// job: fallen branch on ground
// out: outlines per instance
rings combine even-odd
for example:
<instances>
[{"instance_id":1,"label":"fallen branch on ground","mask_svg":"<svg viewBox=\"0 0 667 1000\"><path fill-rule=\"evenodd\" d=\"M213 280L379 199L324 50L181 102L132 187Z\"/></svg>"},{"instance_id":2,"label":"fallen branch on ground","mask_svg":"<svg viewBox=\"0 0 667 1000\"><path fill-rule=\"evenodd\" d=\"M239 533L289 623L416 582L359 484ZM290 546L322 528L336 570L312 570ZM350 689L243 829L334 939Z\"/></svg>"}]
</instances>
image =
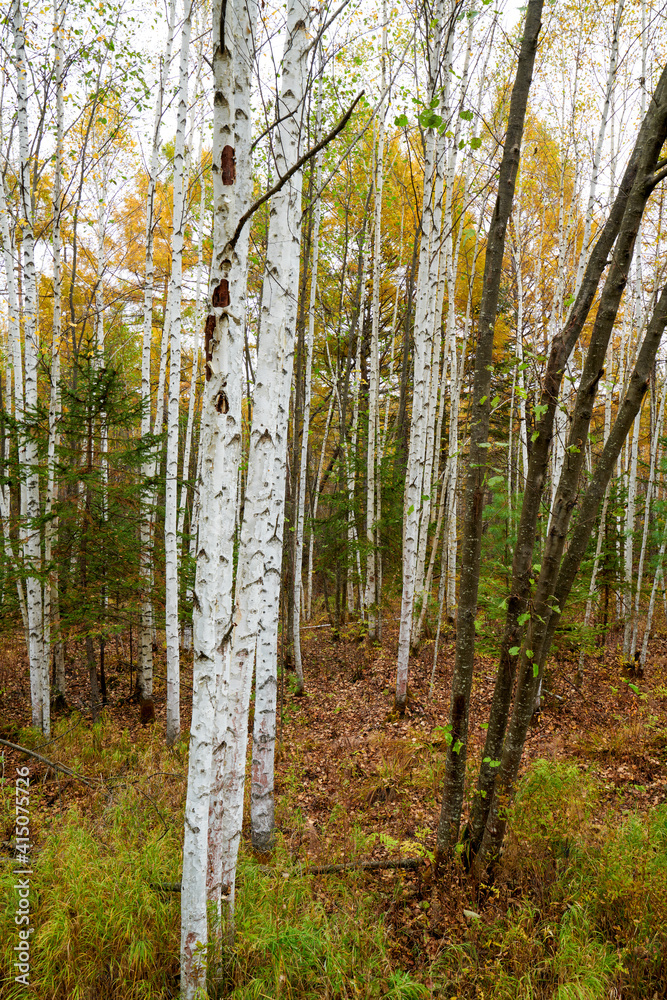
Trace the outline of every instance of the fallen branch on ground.
<instances>
[{"instance_id":1,"label":"fallen branch on ground","mask_svg":"<svg viewBox=\"0 0 667 1000\"><path fill-rule=\"evenodd\" d=\"M33 757L55 770L60 771L68 776L80 781L90 787L95 787L96 784L101 784L101 779L90 779L75 772L66 766L51 760L32 750L12 743L0 738L0 744L16 751Z\"/></svg>"},{"instance_id":2,"label":"fallen branch on ground","mask_svg":"<svg viewBox=\"0 0 667 1000\"><path fill-rule=\"evenodd\" d=\"M314 875L339 873L346 871L367 871L406 870L410 871L417 870L429 863L423 858L409 858L404 860L386 861L356 862L318 866L308 866L300 870L288 874ZM161 892L180 892L182 887L180 883L150 883L150 887ZM262 865L259 870L264 874L282 874L276 869Z\"/></svg>"}]
</instances>

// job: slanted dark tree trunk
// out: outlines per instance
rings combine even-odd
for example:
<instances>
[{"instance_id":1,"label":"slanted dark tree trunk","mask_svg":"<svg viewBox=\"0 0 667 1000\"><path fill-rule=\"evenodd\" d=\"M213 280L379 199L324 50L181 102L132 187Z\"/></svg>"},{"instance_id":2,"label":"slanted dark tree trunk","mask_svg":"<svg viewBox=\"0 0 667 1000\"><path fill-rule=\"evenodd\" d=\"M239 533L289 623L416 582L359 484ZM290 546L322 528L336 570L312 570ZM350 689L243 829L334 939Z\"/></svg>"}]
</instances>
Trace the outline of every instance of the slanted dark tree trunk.
<instances>
[{"instance_id":1,"label":"slanted dark tree trunk","mask_svg":"<svg viewBox=\"0 0 667 1000\"><path fill-rule=\"evenodd\" d=\"M463 798L467 749L469 705L472 682L475 641L475 619L477 609L490 410L490 390L493 344L507 226L512 209L527 103L541 23L543 0L529 0L515 80L512 92L504 150L499 172L497 199L488 234L482 294L478 320L471 411L470 438L461 559L460 593L457 614L456 649L450 711L451 742L448 748L442 805L436 845L436 860L442 860L454 846L458 837Z\"/></svg>"},{"instance_id":2,"label":"slanted dark tree trunk","mask_svg":"<svg viewBox=\"0 0 667 1000\"><path fill-rule=\"evenodd\" d=\"M651 179L667 132L667 74L665 70L658 85L607 222L592 253L579 294L564 330L553 342L540 403L541 418L537 428L538 437L532 449L513 563L513 575L494 695L485 745L476 794L466 835L471 853L475 853L482 841L498 769L493 765L501 756L511 701L517 657L509 651L521 645L522 617L527 610L537 525L549 459L549 448L560 386L568 359L581 333L610 251L616 242L611 268L603 290L579 390L560 482L555 502L541 571L554 585L575 500L593 406L609 340L627 278L640 220L654 184Z\"/></svg>"},{"instance_id":3,"label":"slanted dark tree trunk","mask_svg":"<svg viewBox=\"0 0 667 1000\"><path fill-rule=\"evenodd\" d=\"M624 442L639 411L649 385L656 356L667 322L667 286L664 286L648 327L624 398L604 449L585 494L577 505L578 519L569 542L567 551L561 561L551 603L542 630L543 634L539 654L539 672L541 676L551 645L559 617L569 597L574 580L579 569L598 515L599 510Z\"/></svg>"},{"instance_id":4,"label":"slanted dark tree trunk","mask_svg":"<svg viewBox=\"0 0 667 1000\"><path fill-rule=\"evenodd\" d=\"M480 849L475 860L475 869L480 876L492 865L501 848L506 824L506 807L515 783L532 714L539 673L539 659L545 660L551 638L548 625L559 616L549 609L556 605L562 610L585 552L598 511L621 448L640 408L649 384L651 372L667 321L667 290L663 289L647 330L623 403L580 507L580 516L559 574L554 593L555 573L550 561L543 559L533 613L521 653L516 697L487 821ZM581 393L589 391L582 377ZM568 457L576 452L565 452Z\"/></svg>"}]
</instances>

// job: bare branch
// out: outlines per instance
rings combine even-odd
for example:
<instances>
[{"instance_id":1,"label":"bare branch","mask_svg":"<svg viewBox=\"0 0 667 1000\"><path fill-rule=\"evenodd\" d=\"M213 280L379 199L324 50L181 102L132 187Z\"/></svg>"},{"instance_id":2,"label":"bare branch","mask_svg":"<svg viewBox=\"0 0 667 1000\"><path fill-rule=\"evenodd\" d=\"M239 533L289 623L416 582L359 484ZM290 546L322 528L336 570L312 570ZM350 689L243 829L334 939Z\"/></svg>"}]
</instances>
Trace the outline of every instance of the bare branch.
<instances>
[{"instance_id":1,"label":"bare branch","mask_svg":"<svg viewBox=\"0 0 667 1000\"><path fill-rule=\"evenodd\" d=\"M333 129L318 143L309 150L279 179L277 183L255 202L240 218L235 231L228 245L233 249L236 245L244 225L261 206L283 187L286 182L307 162L337 136L348 122L356 106L364 95L363 89L357 96L348 110Z\"/></svg>"}]
</instances>

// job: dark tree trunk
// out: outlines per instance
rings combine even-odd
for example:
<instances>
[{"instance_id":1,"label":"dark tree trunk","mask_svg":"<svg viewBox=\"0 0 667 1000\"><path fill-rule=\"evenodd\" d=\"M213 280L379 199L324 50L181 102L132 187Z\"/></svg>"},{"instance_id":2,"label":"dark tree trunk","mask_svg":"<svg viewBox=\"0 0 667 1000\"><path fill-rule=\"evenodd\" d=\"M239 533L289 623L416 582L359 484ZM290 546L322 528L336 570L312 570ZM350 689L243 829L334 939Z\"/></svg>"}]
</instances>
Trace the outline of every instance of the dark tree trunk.
<instances>
[{"instance_id":1,"label":"dark tree trunk","mask_svg":"<svg viewBox=\"0 0 667 1000\"><path fill-rule=\"evenodd\" d=\"M490 764L500 758L510 707L517 659L509 650L520 645L523 628L520 622L527 609L538 519L547 472L554 417L563 376L568 360L581 333L610 252L618 236L611 271L606 282L596 319L587 361L587 370L582 377L580 393L588 377L588 389L579 397L568 445L581 451L567 451L562 480L564 490L556 498L550 534L562 532L571 515L597 383L631 260L638 225L651 190L646 181L655 166L664 137L667 90L667 73L663 73L607 221L592 252L578 296L562 333L554 339L540 401L541 418L537 426L538 437L532 447L513 563L512 580L498 670L483 757L478 783L466 836L473 855L481 843L497 772ZM557 515L565 520L558 529L555 524Z\"/></svg>"},{"instance_id":2,"label":"dark tree trunk","mask_svg":"<svg viewBox=\"0 0 667 1000\"><path fill-rule=\"evenodd\" d=\"M512 92L504 150L498 177L498 193L488 235L482 293L478 322L471 410L471 422L461 559L460 591L457 615L455 660L450 711L450 743L447 755L442 804L436 842L436 860L441 861L452 849L458 838L466 767L469 707L475 647L475 620L477 608L490 412L490 390L493 344L507 227L513 202L527 103L541 23L543 0L529 0L515 80Z\"/></svg>"},{"instance_id":3,"label":"dark tree trunk","mask_svg":"<svg viewBox=\"0 0 667 1000\"><path fill-rule=\"evenodd\" d=\"M475 860L475 870L481 875L492 865L500 850L506 823L506 807L514 787L533 710L535 694L539 680L539 662L544 663L550 643L558 614L550 609L555 606L562 611L584 554L604 495L622 446L640 408L649 384L650 374L667 320L667 288L663 290L646 332L630 382L613 427L579 509L579 518L554 588L553 569L543 560L535 601L535 607L521 653L517 693L480 850ZM586 389L583 377L582 386Z\"/></svg>"}]
</instances>

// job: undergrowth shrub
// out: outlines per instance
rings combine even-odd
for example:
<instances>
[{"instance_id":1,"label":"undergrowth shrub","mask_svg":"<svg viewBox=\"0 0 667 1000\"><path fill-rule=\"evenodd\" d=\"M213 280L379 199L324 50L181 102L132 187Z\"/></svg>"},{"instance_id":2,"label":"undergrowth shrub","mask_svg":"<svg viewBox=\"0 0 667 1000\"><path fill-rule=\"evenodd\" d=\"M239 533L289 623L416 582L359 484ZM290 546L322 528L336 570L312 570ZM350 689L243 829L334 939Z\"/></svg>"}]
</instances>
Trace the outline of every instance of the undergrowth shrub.
<instances>
[{"instance_id":1,"label":"undergrowth shrub","mask_svg":"<svg viewBox=\"0 0 667 1000\"><path fill-rule=\"evenodd\" d=\"M492 886L487 888L482 918L471 923L464 941L442 950L430 970L436 985L433 995L444 998L483 998L487 1000L605 1000L612 995L628 1000L650 1000L667 996L667 806L661 806L646 816L632 816L623 820L601 813L600 787L593 777L572 765L538 761L532 766L520 784L510 813L507 843Z\"/></svg>"},{"instance_id":2,"label":"undergrowth shrub","mask_svg":"<svg viewBox=\"0 0 667 1000\"><path fill-rule=\"evenodd\" d=\"M239 861L235 948L221 963L210 961L211 1000L367 1000L607 1000L613 990L624 1000L649 1000L667 995L667 806L620 821L604 809L599 784L576 766L537 762L523 778L510 814L507 844L494 883L479 894L458 871L458 893L443 897L443 904L460 915L440 940L429 938L425 923L413 923L410 940L417 971L409 974L398 955L393 921L405 903L360 872L315 876L294 863L288 838L279 834L271 868L242 853ZM12 1000L167 1000L178 996L179 894L157 891L159 883L178 881L181 861L182 795L180 751L165 758L150 731L134 745L101 729L91 750L77 747L74 735L61 737L77 769L114 771L120 783L130 749L140 769L110 791L100 792L47 823L35 788L35 807L42 824L32 861L31 902L35 932L31 945L31 990L13 984L16 898L10 858L0 863L0 998ZM467 906L477 910L463 926L461 910ZM10 798L4 795L3 818L11 820Z\"/></svg>"},{"instance_id":3,"label":"undergrowth shrub","mask_svg":"<svg viewBox=\"0 0 667 1000\"><path fill-rule=\"evenodd\" d=\"M31 943L30 994L19 986L5 994L9 997L37 996L42 1000L127 1000L174 995L169 990L178 972L178 910L173 901L155 892L150 883L163 880L180 865L180 843L171 829L164 836L149 823L136 790L126 790L108 814L104 829L97 828L75 808L70 809L65 823L48 834L39 853L33 858L31 884L32 924L35 930ZM3 867L0 876L0 894L4 902L0 918L1 953L5 974L10 973L16 936L14 922L16 906L11 868Z\"/></svg>"},{"instance_id":4,"label":"undergrowth shrub","mask_svg":"<svg viewBox=\"0 0 667 1000\"><path fill-rule=\"evenodd\" d=\"M40 842L32 857L31 912L35 932L31 942L29 991L13 982L14 945L18 942L14 920L17 905L12 862L6 857L0 867L0 998L10 1000L165 1000L179 996L180 909L178 893L159 891L159 884L178 882L181 862L182 803L177 780L180 776L178 753L162 760L148 732L132 747L124 736L102 730L77 735L63 729L61 746L76 771L116 773L119 784L87 796L81 808L72 805L62 818L45 819L38 786L31 795L31 806L40 822ZM271 869L242 854L239 861L235 948L222 967L210 962L211 996L250 1000L262 998L416 1000L429 994L407 973L393 971L378 900L358 873L342 878L308 875L294 863L280 834ZM121 778L130 751L140 770ZM3 816L11 817L9 787L3 797ZM82 739L94 741L82 747Z\"/></svg>"}]
</instances>

